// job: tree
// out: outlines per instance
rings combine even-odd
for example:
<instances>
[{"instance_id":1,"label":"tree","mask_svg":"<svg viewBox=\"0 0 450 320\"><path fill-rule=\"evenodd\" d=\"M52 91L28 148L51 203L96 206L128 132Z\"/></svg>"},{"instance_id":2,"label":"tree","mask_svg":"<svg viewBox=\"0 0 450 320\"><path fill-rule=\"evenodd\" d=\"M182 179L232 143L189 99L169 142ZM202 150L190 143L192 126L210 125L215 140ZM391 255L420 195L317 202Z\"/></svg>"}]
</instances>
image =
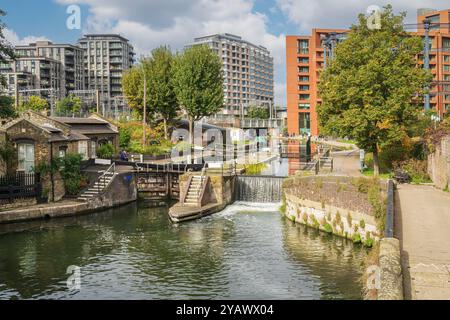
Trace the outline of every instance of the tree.
<instances>
[{"instance_id":1,"label":"tree","mask_svg":"<svg viewBox=\"0 0 450 320\"><path fill-rule=\"evenodd\" d=\"M6 14L7 13L0 9L0 63L8 63L9 60L14 59L14 51L12 47L6 40L3 31L6 27L1 18L2 17L6 15ZM5 80L3 76L4 75L0 75L0 85L5 85Z\"/></svg>"},{"instance_id":2,"label":"tree","mask_svg":"<svg viewBox=\"0 0 450 320\"><path fill-rule=\"evenodd\" d=\"M21 103L19 107L20 110L23 111L31 110L39 112L46 110L48 107L48 101L38 96L30 96L29 100Z\"/></svg>"},{"instance_id":3,"label":"tree","mask_svg":"<svg viewBox=\"0 0 450 320\"><path fill-rule=\"evenodd\" d=\"M222 64L221 60L213 50L206 46L200 45L188 48L182 53L176 56L173 67L173 85L177 98L179 104L188 116L189 122L190 140L190 144L194 145L194 138L193 134L194 126L194 121L198 121L203 117L211 115L219 111L223 106L223 85Z\"/></svg>"},{"instance_id":4,"label":"tree","mask_svg":"<svg viewBox=\"0 0 450 320\"><path fill-rule=\"evenodd\" d=\"M14 100L12 97L6 96L0 96L0 118L13 118L17 115L16 114L14 107Z\"/></svg>"},{"instance_id":5,"label":"tree","mask_svg":"<svg viewBox=\"0 0 450 320\"><path fill-rule=\"evenodd\" d=\"M122 81L123 89L128 102L131 108L138 111L141 116L143 112L144 73L145 73L147 84L147 118L150 118L156 114L160 115L164 123L164 129L165 139L169 138L167 124L169 120L175 118L179 108L171 79L172 75L171 71L173 62L173 56L169 48L165 46L162 46L153 50L150 57L142 60L138 65L134 67L125 74Z\"/></svg>"},{"instance_id":6,"label":"tree","mask_svg":"<svg viewBox=\"0 0 450 320\"><path fill-rule=\"evenodd\" d=\"M249 118L258 119L268 119L269 117L269 111L267 107L261 106L250 106L248 110L247 115Z\"/></svg>"},{"instance_id":7,"label":"tree","mask_svg":"<svg viewBox=\"0 0 450 320\"><path fill-rule=\"evenodd\" d=\"M149 66L150 70L149 76L147 77L148 85L148 103L151 110L154 110L160 114L164 122L164 135L165 139L168 139L168 129L167 124L170 119L174 119L177 115L178 107L178 103L173 86L172 79L172 67L174 58L169 48L167 47L160 47L153 50Z\"/></svg>"},{"instance_id":8,"label":"tree","mask_svg":"<svg viewBox=\"0 0 450 320\"><path fill-rule=\"evenodd\" d=\"M408 135L408 126L418 119L422 105L419 98L424 92L432 77L429 71L419 68L415 57L424 49L421 38L406 34L403 28L403 20L406 14L394 15L391 6L386 6L381 13L381 30L369 30L367 20L363 14L359 14L359 23L352 26L347 39L336 46L334 58L328 62L328 67L320 75L319 92L323 102L317 109L321 133L354 139L359 147L373 153L375 175L379 175L379 161L378 157L380 148L386 148L391 144L400 142Z\"/></svg>"},{"instance_id":9,"label":"tree","mask_svg":"<svg viewBox=\"0 0 450 320\"><path fill-rule=\"evenodd\" d=\"M80 97L76 97L76 96L72 94L68 96L61 100L56 103L56 110L58 114L63 115L69 115L78 114L80 111L82 106L82 102Z\"/></svg>"},{"instance_id":10,"label":"tree","mask_svg":"<svg viewBox=\"0 0 450 320\"><path fill-rule=\"evenodd\" d=\"M137 111L142 116L143 104L143 83L142 66L137 65L133 67L125 72L122 78L122 85L125 97L126 97L128 104L133 111Z\"/></svg>"}]
</instances>

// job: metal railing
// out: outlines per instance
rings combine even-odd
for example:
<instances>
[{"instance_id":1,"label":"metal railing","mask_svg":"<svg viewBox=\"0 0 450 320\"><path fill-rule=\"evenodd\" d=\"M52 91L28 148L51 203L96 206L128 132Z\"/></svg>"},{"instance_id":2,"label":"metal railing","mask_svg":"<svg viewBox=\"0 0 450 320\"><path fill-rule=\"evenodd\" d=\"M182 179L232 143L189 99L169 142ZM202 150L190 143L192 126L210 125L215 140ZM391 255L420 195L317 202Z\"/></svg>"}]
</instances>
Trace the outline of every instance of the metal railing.
<instances>
[{"instance_id":1,"label":"metal railing","mask_svg":"<svg viewBox=\"0 0 450 320\"><path fill-rule=\"evenodd\" d=\"M97 179L98 185L97 184L98 190L98 194L101 194L102 192L103 191L107 189L107 188L111 183L114 178L115 172L115 162L113 162L107 170ZM109 178L106 176L111 176L111 177L108 181L107 178ZM101 186L103 186L102 190L101 187ZM106 183L107 180L108 182Z\"/></svg>"},{"instance_id":2,"label":"metal railing","mask_svg":"<svg viewBox=\"0 0 450 320\"><path fill-rule=\"evenodd\" d=\"M27 173L19 172L15 175L1 176L0 179L0 203L5 200L8 200L8 202L12 202L17 199L20 199L36 197L37 199L41 197L41 191L42 187L39 173Z\"/></svg>"}]
</instances>

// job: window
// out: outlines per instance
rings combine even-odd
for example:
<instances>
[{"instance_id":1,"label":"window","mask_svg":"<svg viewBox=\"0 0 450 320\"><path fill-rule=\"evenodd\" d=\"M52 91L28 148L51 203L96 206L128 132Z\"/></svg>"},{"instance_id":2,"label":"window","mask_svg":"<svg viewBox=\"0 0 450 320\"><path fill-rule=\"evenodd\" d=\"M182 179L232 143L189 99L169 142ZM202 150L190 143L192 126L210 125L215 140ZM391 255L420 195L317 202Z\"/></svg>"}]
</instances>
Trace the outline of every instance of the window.
<instances>
[{"instance_id":1,"label":"window","mask_svg":"<svg viewBox=\"0 0 450 320\"><path fill-rule=\"evenodd\" d=\"M311 130L310 129L310 113L302 112L303 113L299 113L299 130L300 134L309 134Z\"/></svg>"},{"instance_id":2,"label":"window","mask_svg":"<svg viewBox=\"0 0 450 320\"><path fill-rule=\"evenodd\" d=\"M305 57L298 57L297 59L298 63L309 63L309 58Z\"/></svg>"},{"instance_id":3,"label":"window","mask_svg":"<svg viewBox=\"0 0 450 320\"><path fill-rule=\"evenodd\" d=\"M66 156L67 146L60 146L59 149L59 154L58 154L60 158L64 158Z\"/></svg>"},{"instance_id":4,"label":"window","mask_svg":"<svg viewBox=\"0 0 450 320\"><path fill-rule=\"evenodd\" d=\"M309 100L310 96L309 94L299 94L299 100Z\"/></svg>"},{"instance_id":5,"label":"window","mask_svg":"<svg viewBox=\"0 0 450 320\"><path fill-rule=\"evenodd\" d=\"M309 89L309 85L299 85L298 88L299 91L308 91Z\"/></svg>"},{"instance_id":6,"label":"window","mask_svg":"<svg viewBox=\"0 0 450 320\"><path fill-rule=\"evenodd\" d=\"M443 58L444 62L450 62L450 55L445 55Z\"/></svg>"},{"instance_id":7,"label":"window","mask_svg":"<svg viewBox=\"0 0 450 320\"><path fill-rule=\"evenodd\" d=\"M444 71L450 71L450 65L444 65L443 68Z\"/></svg>"},{"instance_id":8,"label":"window","mask_svg":"<svg viewBox=\"0 0 450 320\"><path fill-rule=\"evenodd\" d=\"M299 103L298 106L299 109L305 110L309 110L310 108L310 104L308 103Z\"/></svg>"},{"instance_id":9,"label":"window","mask_svg":"<svg viewBox=\"0 0 450 320\"><path fill-rule=\"evenodd\" d=\"M299 82L309 82L309 77L307 76L299 76L298 79Z\"/></svg>"},{"instance_id":10,"label":"window","mask_svg":"<svg viewBox=\"0 0 450 320\"><path fill-rule=\"evenodd\" d=\"M87 141L79 141L78 144L78 153L82 156L83 160L87 160L89 158L88 155L88 148Z\"/></svg>"},{"instance_id":11,"label":"window","mask_svg":"<svg viewBox=\"0 0 450 320\"><path fill-rule=\"evenodd\" d=\"M298 67L298 72L301 73L309 73L309 67Z\"/></svg>"},{"instance_id":12,"label":"window","mask_svg":"<svg viewBox=\"0 0 450 320\"><path fill-rule=\"evenodd\" d=\"M34 163L34 144L25 143L21 143L19 144L18 145L18 169L19 171L23 171L27 173L31 173L33 171Z\"/></svg>"},{"instance_id":13,"label":"window","mask_svg":"<svg viewBox=\"0 0 450 320\"><path fill-rule=\"evenodd\" d=\"M96 141L91 141L91 158L94 158L95 160L96 156L96 149L97 145Z\"/></svg>"}]
</instances>

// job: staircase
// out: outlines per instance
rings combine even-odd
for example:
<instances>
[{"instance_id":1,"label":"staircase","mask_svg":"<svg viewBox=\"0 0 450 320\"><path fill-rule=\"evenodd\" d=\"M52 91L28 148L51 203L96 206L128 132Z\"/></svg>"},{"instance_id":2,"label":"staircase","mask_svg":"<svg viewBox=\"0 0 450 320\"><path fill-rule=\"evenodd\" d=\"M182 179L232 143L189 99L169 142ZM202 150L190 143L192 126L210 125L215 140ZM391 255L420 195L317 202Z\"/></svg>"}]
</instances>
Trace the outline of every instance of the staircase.
<instances>
[{"instance_id":1,"label":"staircase","mask_svg":"<svg viewBox=\"0 0 450 320\"><path fill-rule=\"evenodd\" d=\"M201 201L202 190L207 179L207 176L201 175L194 175L196 176L191 176L187 190L187 191L182 201L182 204L188 206L199 206Z\"/></svg>"},{"instance_id":2,"label":"staircase","mask_svg":"<svg viewBox=\"0 0 450 320\"><path fill-rule=\"evenodd\" d=\"M107 188L110 185L117 173L115 173L115 164L113 163L97 180L93 185L83 192L81 194L77 199L79 200L86 201L100 196Z\"/></svg>"}]
</instances>

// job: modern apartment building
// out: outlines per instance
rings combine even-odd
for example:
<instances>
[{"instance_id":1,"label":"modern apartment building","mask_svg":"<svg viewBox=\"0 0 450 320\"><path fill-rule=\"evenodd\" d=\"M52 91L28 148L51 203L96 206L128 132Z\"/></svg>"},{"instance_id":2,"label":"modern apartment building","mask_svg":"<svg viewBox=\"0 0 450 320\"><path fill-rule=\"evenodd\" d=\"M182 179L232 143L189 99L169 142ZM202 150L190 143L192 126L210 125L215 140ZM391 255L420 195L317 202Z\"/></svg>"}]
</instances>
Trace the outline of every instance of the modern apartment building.
<instances>
[{"instance_id":1,"label":"modern apartment building","mask_svg":"<svg viewBox=\"0 0 450 320\"><path fill-rule=\"evenodd\" d=\"M318 135L319 133L316 109L321 102L318 92L319 72L324 66L324 55L325 39L334 34L337 38L348 31L341 29L313 29L311 36L286 36L287 91L288 134L305 134ZM449 26L450 10L437 11L430 9L418 10L417 22L419 26L416 32L410 33L424 37L424 29L420 26L425 18L429 18L431 23L430 40L431 44L430 51L430 69L434 76L430 97L430 108L436 110L441 117L450 111L450 30ZM418 59L419 64L423 65L423 54Z\"/></svg>"},{"instance_id":2,"label":"modern apartment building","mask_svg":"<svg viewBox=\"0 0 450 320\"><path fill-rule=\"evenodd\" d=\"M420 9L417 15L417 24L421 26L426 18L431 23L430 30L430 41L431 43L429 57L430 55L430 68L433 75L433 82L430 93L430 108L436 110L441 117L450 112L450 23L450 9L438 11L431 9ZM423 27L418 27L417 34L424 36L424 31ZM423 55L420 59L420 63L423 64Z\"/></svg>"},{"instance_id":3,"label":"modern apartment building","mask_svg":"<svg viewBox=\"0 0 450 320\"><path fill-rule=\"evenodd\" d=\"M124 71L132 67L135 57L134 49L127 39L119 35L109 34L89 34L78 40L80 46L84 52L84 72L85 86L86 90L99 91L103 102L111 107L113 98L121 98L123 95L121 80Z\"/></svg>"},{"instance_id":4,"label":"modern apartment building","mask_svg":"<svg viewBox=\"0 0 450 320\"><path fill-rule=\"evenodd\" d=\"M253 44L235 35L224 33L195 38L193 45L207 45L214 50L221 59L223 64L224 88L224 108L219 115L224 115L237 116L245 114L247 107L253 105L272 107L274 102L274 77L273 58L265 47Z\"/></svg>"},{"instance_id":5,"label":"modern apartment building","mask_svg":"<svg viewBox=\"0 0 450 320\"><path fill-rule=\"evenodd\" d=\"M8 78L8 93L15 92L16 80L17 76L17 88L19 92L26 90L53 89L55 98L60 98L66 96L71 90L82 90L84 87L82 58L84 53L79 47L68 44L54 44L48 41L36 41L38 42L17 46L14 49L17 59L1 66L0 71ZM34 94L48 97L48 91L34 91Z\"/></svg>"},{"instance_id":6,"label":"modern apartment building","mask_svg":"<svg viewBox=\"0 0 450 320\"><path fill-rule=\"evenodd\" d=\"M316 108L321 101L318 92L317 83L318 85L319 72L324 66L324 39L329 35L333 33L339 34L346 32L346 30L336 29L313 29L311 36L286 36L286 54L287 76L287 119L288 134L305 134L318 135L318 126Z\"/></svg>"},{"instance_id":7,"label":"modern apartment building","mask_svg":"<svg viewBox=\"0 0 450 320\"><path fill-rule=\"evenodd\" d=\"M39 56L23 56L5 64L0 64L0 73L6 78L6 87L2 87L2 91L12 96L18 96L25 97L31 95L37 95L49 99L50 101L62 98L64 90L64 75L61 63L55 59Z\"/></svg>"}]
</instances>

